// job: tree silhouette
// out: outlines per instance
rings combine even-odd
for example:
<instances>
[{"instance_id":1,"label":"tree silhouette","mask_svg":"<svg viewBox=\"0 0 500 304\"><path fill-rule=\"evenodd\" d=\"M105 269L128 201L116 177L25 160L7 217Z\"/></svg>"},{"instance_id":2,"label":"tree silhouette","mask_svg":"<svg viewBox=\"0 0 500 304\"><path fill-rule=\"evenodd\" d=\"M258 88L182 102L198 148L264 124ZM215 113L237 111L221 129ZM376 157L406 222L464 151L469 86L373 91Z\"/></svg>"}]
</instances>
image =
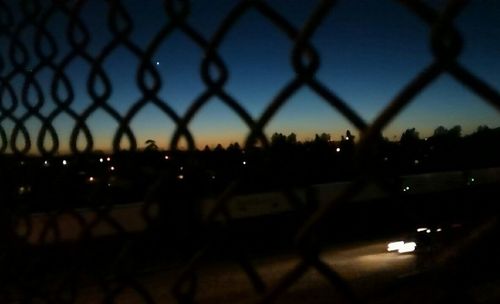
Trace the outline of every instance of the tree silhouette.
<instances>
[{"instance_id":1,"label":"tree silhouette","mask_svg":"<svg viewBox=\"0 0 500 304\"><path fill-rule=\"evenodd\" d=\"M445 136L447 133L448 135L448 129L443 126L438 126L434 131L433 135L434 137Z\"/></svg>"},{"instance_id":2,"label":"tree silhouette","mask_svg":"<svg viewBox=\"0 0 500 304\"><path fill-rule=\"evenodd\" d=\"M287 137L281 133L279 133L275 132L271 137L271 145L275 146L282 145L286 143Z\"/></svg>"},{"instance_id":3,"label":"tree silhouette","mask_svg":"<svg viewBox=\"0 0 500 304\"><path fill-rule=\"evenodd\" d=\"M227 147L227 151L234 152L240 152L241 150L241 148L238 142L234 142L236 143L232 143Z\"/></svg>"},{"instance_id":4,"label":"tree silhouette","mask_svg":"<svg viewBox=\"0 0 500 304\"><path fill-rule=\"evenodd\" d=\"M404 131L402 135L400 140L401 144L409 144L414 143L419 141L419 133L415 128L411 128Z\"/></svg>"},{"instance_id":5,"label":"tree silhouette","mask_svg":"<svg viewBox=\"0 0 500 304\"><path fill-rule=\"evenodd\" d=\"M288 135L286 139L287 143L294 145L297 144L297 138L296 134L292 132L292 133Z\"/></svg>"},{"instance_id":6,"label":"tree silhouette","mask_svg":"<svg viewBox=\"0 0 500 304\"><path fill-rule=\"evenodd\" d=\"M462 127L459 125L457 125L453 127L448 131L449 136L456 139L461 137Z\"/></svg>"},{"instance_id":7,"label":"tree silhouette","mask_svg":"<svg viewBox=\"0 0 500 304\"><path fill-rule=\"evenodd\" d=\"M218 143L214 149L215 152L220 152L218 153L223 152L225 151L225 150L223 146L219 143L219 145Z\"/></svg>"},{"instance_id":8,"label":"tree silhouette","mask_svg":"<svg viewBox=\"0 0 500 304\"><path fill-rule=\"evenodd\" d=\"M329 143L331 139L331 138L330 134L326 133L321 133L320 135L316 134L315 137L315 142L319 143L320 142L325 143Z\"/></svg>"},{"instance_id":9,"label":"tree silhouette","mask_svg":"<svg viewBox=\"0 0 500 304\"><path fill-rule=\"evenodd\" d=\"M155 141L156 140L149 139L145 141L146 147L145 146L145 151L158 151L159 148L158 147Z\"/></svg>"}]
</instances>

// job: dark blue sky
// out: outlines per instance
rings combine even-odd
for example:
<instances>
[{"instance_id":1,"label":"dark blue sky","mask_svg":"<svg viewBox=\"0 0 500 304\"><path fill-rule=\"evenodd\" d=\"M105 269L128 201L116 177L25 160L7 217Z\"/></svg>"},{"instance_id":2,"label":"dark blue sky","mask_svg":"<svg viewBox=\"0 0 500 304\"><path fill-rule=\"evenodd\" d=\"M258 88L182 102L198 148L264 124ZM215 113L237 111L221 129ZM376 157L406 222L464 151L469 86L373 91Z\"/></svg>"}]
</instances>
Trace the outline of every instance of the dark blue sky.
<instances>
[{"instance_id":1,"label":"dark blue sky","mask_svg":"<svg viewBox=\"0 0 500 304\"><path fill-rule=\"evenodd\" d=\"M405 7L394 1L345 1L339 1L314 35L312 42L321 56L321 66L316 77L351 106L368 122L372 121L384 107L422 68L431 63L433 59L429 44L429 27ZM228 33L218 51L231 73L225 90L257 119L278 91L294 77L290 56L293 45L286 35L255 10L249 10ZM416 127L424 137L430 135L436 126L450 127L461 124L465 133L470 133L479 125L499 126L500 114L447 75L443 75L419 95L411 105L385 130L384 135L392 139L407 128ZM495 88L500 91L500 3L493 0L471 2L456 20L456 26L464 38L465 47L458 61ZM204 51L177 29L160 46L153 56L163 82L159 96L182 116L192 103L206 88L200 77L200 67ZM300 139L312 138L314 133L329 132L335 140L348 129L356 129L305 86L293 96L265 129L268 134L275 132L296 132ZM213 99L200 111L189 126L199 147L243 140L249 132L241 119L217 99ZM113 86L113 94L107 102L123 114L142 97L135 80L138 61L125 47L119 47L104 59L104 66ZM134 29L131 39L140 46L146 46L168 20L159 1L123 0L134 21ZM194 0L192 4L192 13L188 23L207 39L210 39L237 1L231 0ZM148 138L154 139L165 148L175 127L172 121L154 107L148 105L131 122L140 146ZM99 53L112 37L106 23L107 6L104 1L93 0L86 4L82 16L88 25L93 39L87 50L92 55ZM85 87L90 66L83 59L77 57L66 70L75 88L74 110L82 111L91 104ZM301 27L314 7L316 1L293 1L277 0L268 2L296 27ZM97 148L109 149L117 124L107 113L99 111L87 121L96 137ZM62 39L67 22L63 14L56 14L48 26L58 40L59 60L69 50L66 40ZM41 112L48 113L53 110L47 85L53 71L43 68L37 73L48 100ZM66 142L73 123L66 114L55 119L55 125L62 134L61 142ZM30 30L25 30L23 39L30 44ZM34 135L39 124L33 120L31 128ZM428 1L439 6L442 1ZM32 68L36 66L37 60L30 62ZM9 121L1 123L9 129Z\"/></svg>"}]
</instances>

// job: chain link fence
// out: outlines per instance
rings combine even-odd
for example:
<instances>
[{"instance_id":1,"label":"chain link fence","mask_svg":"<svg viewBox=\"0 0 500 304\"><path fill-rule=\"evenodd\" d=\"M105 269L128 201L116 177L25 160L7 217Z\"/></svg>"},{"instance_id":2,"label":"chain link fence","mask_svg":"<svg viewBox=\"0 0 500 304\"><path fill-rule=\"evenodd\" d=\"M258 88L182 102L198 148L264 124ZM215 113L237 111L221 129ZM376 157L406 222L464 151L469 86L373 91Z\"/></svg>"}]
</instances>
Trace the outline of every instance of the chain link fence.
<instances>
[{"instance_id":1,"label":"chain link fence","mask_svg":"<svg viewBox=\"0 0 500 304\"><path fill-rule=\"evenodd\" d=\"M107 26L112 35L100 52L93 54L88 49L93 34L80 15L88 1L0 1L0 38L7 47L0 60L0 152L5 158L2 163L3 189L0 222L1 227L0 264L0 299L5 303L149 303L168 301L151 290L163 290L179 303L195 303L200 286L198 271L204 260L213 258L215 253L236 261L238 270L246 276L255 292L255 303L278 303L312 268L349 302L361 301L346 281L322 258L324 229L339 208L349 204L371 181L387 187L375 160L383 131L394 118L442 74L448 74L496 110L500 110L500 93L457 62L465 41L453 24L455 17L466 8L466 1L449 1L440 12L423 1L395 1L394 5L403 5L431 28L429 42L434 59L408 82L372 122L368 123L316 75L320 66L320 56L310 39L335 7L335 1L319 1L301 27L297 27L266 1L239 1L226 15L213 36L205 37L190 24L191 2L186 0L176 1L164 0L161 4L168 18L149 43L140 46L131 39L134 16L119 0L107 0ZM201 204L195 188L180 189L176 195L162 193L162 187L172 179L151 180L142 203L128 208L114 206L113 200L97 190L92 198L100 203L85 206L87 211L62 205L47 212L34 214L9 196L9 170L17 170L12 162L27 162L34 151L50 162L60 161L60 132L53 123L60 115L68 115L74 122L69 135L69 149L72 156L84 157L95 150L95 138L88 121L97 111L103 111L118 124L112 142L113 152L119 153L127 142L127 150L136 151L138 143L130 122L146 107L152 105L176 124L169 148L175 152L184 138L189 151L196 151L196 145L190 126L198 113L215 97L222 101L249 129L243 148L249 150L256 145L267 147L271 143L264 130L298 90L307 87L350 122L360 134L355 156L356 175L352 182L326 204L300 217L293 233L298 263L285 271L271 284L265 282L239 242L238 230L226 229L234 222L228 203L247 181L244 176L232 181L212 203L211 208L194 220L168 229L160 219L162 194L175 203L194 205ZM278 92L256 120L226 88L231 71L219 51L229 32L248 11L257 12L288 37L292 44L290 54L293 77ZM160 94L162 79L153 60L153 53L175 32L179 32L204 51L199 71L204 87L184 114L177 112ZM141 97L123 114L109 104L109 100L120 88L114 87L104 63L119 47L128 50L138 61L136 81ZM66 72L75 60L83 60L90 68L85 84L90 104L81 110L76 109L75 85ZM291 185L282 185L283 194L292 209L314 203L315 193L303 196L297 194ZM177 269L158 286L145 269L170 269L172 260L181 261L182 271ZM61 49L49 24L56 15L68 21L63 35L69 47ZM30 46L18 37L27 30L34 32ZM34 136L28 124L32 121L40 122ZM184 237L164 233L166 229L184 232ZM53 110L43 113L40 108L53 102ZM100 239L96 237L98 225L105 226ZM177 247L181 253L173 258L171 247ZM71 195L57 199L61 201L76 200ZM66 237L70 229L77 231L76 237ZM68 176L56 176L63 183ZM42 87L46 83L50 84L49 91ZM459 245L466 246L468 239ZM45 71L50 71L48 80Z\"/></svg>"}]
</instances>

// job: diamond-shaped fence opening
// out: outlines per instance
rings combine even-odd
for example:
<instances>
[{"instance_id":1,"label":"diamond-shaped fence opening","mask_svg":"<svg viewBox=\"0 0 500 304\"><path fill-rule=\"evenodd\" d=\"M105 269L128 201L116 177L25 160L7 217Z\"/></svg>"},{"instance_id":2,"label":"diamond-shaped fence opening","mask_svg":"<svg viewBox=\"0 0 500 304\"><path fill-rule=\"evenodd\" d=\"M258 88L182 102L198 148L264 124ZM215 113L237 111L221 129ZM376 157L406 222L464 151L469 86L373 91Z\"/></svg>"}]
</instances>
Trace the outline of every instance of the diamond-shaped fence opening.
<instances>
[{"instance_id":1,"label":"diamond-shaped fence opening","mask_svg":"<svg viewBox=\"0 0 500 304\"><path fill-rule=\"evenodd\" d=\"M340 216L350 205L366 199L362 193L372 193L368 201L376 203L389 195L389 206L396 216L409 211L395 204L410 187L382 169L387 160L382 132L418 95L445 73L497 111L500 107L500 93L457 60L466 42L453 23L466 8L465 1L449 1L440 11L421 1L394 1L393 5L402 5L430 29L429 44L433 57L387 104L376 118L369 122L335 91L335 86L318 77L322 58L331 55L315 48L314 35L336 8L334 1L318 1L301 24L267 1L242 1L224 4L211 16L202 13L204 2L158 0L154 9L139 10L134 1L0 1L0 123L1 181L0 232L0 299L6 303L36 302L51 303L132 303L190 303L208 301L201 292L219 293L208 286L223 286L226 302L280 302L296 292L301 300L307 292L316 292L315 301L330 302L333 296L347 302L360 302L362 298L336 268L338 256L323 244L332 236L343 239L332 223L366 223L374 219L367 215L344 219ZM232 32L249 13L287 39L287 74L260 110L252 107L250 92L240 96L231 80L234 68L222 54L231 50L244 52L234 40L225 45ZM328 135L330 154L314 154L319 145L286 151L286 145L296 141L295 134L287 138L266 134L266 129L299 92L304 92L330 107L357 131L334 146ZM210 104L216 102L239 120L245 141L226 149L203 150L193 126L202 115L218 119ZM496 219L483 223L436 258L444 263L428 277L449 279L448 263L458 250L466 249L496 228ZM190 81L193 71L163 71L159 53L168 45L179 62L184 57L197 61L185 67L195 69L197 79ZM266 267L261 254L247 249L253 246L275 248L278 243L294 253ZM266 213L250 224L245 216L262 213L265 204L286 215L282 226ZM335 183L336 191L314 182L325 177L338 180L350 165L349 182ZM305 155L317 157L302 164L304 171L294 171L290 163ZM232 261L231 267L212 268L210 260ZM185 49L170 41L179 36L191 45ZM264 152L281 139L285 150L274 149L269 155ZM480 173L465 177L468 186L476 182ZM442 283L440 291L451 291L455 285ZM190 92L184 95L182 89L169 91L172 83ZM268 37L250 30L248 36ZM364 206L376 215L377 207ZM161 140L144 138L145 132ZM494 175L493 171L480 177L486 179ZM252 193L251 184L262 194ZM317 286L328 289L324 296ZM333 264L325 257L335 255ZM218 23L203 18L220 18ZM212 122L224 128L224 121ZM160 150L158 143L170 149Z\"/></svg>"}]
</instances>

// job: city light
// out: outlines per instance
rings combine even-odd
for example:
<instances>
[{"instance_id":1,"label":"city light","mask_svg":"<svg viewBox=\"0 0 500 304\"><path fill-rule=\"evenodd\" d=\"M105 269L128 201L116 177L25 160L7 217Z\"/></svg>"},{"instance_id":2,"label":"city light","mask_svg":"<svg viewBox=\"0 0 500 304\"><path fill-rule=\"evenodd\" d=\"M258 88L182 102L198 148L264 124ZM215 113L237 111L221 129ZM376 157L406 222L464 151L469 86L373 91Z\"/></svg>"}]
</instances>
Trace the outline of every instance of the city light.
<instances>
[{"instance_id":1,"label":"city light","mask_svg":"<svg viewBox=\"0 0 500 304\"><path fill-rule=\"evenodd\" d=\"M67 164L68 164L66 160L63 160L62 163L65 167Z\"/></svg>"},{"instance_id":2,"label":"city light","mask_svg":"<svg viewBox=\"0 0 500 304\"><path fill-rule=\"evenodd\" d=\"M93 182L95 180L94 177L90 176L92 177L89 177L88 181L89 179L89 182Z\"/></svg>"},{"instance_id":3,"label":"city light","mask_svg":"<svg viewBox=\"0 0 500 304\"><path fill-rule=\"evenodd\" d=\"M246 161L243 161L242 164L245 165L246 165Z\"/></svg>"},{"instance_id":4,"label":"city light","mask_svg":"<svg viewBox=\"0 0 500 304\"><path fill-rule=\"evenodd\" d=\"M169 156L167 154L164 158L165 160L169 160Z\"/></svg>"},{"instance_id":5,"label":"city light","mask_svg":"<svg viewBox=\"0 0 500 304\"><path fill-rule=\"evenodd\" d=\"M101 157L99 160L100 163L103 163L104 161L103 157L102 159Z\"/></svg>"},{"instance_id":6,"label":"city light","mask_svg":"<svg viewBox=\"0 0 500 304\"><path fill-rule=\"evenodd\" d=\"M340 148L336 148L336 152L340 152L342 150Z\"/></svg>"},{"instance_id":7,"label":"city light","mask_svg":"<svg viewBox=\"0 0 500 304\"><path fill-rule=\"evenodd\" d=\"M112 160L110 159L112 158L108 157L105 159L109 162Z\"/></svg>"},{"instance_id":8,"label":"city light","mask_svg":"<svg viewBox=\"0 0 500 304\"><path fill-rule=\"evenodd\" d=\"M31 186L20 186L18 189L18 194L21 195L31 192Z\"/></svg>"},{"instance_id":9,"label":"city light","mask_svg":"<svg viewBox=\"0 0 500 304\"><path fill-rule=\"evenodd\" d=\"M423 232L427 230L429 228L423 227L419 228L417 228L417 232Z\"/></svg>"},{"instance_id":10,"label":"city light","mask_svg":"<svg viewBox=\"0 0 500 304\"><path fill-rule=\"evenodd\" d=\"M178 175L177 177L179 180L183 180L184 178L185 177L181 174L182 175Z\"/></svg>"},{"instance_id":11,"label":"city light","mask_svg":"<svg viewBox=\"0 0 500 304\"><path fill-rule=\"evenodd\" d=\"M114 165L113 167L112 165L110 168L111 171L114 171L115 169Z\"/></svg>"}]
</instances>

